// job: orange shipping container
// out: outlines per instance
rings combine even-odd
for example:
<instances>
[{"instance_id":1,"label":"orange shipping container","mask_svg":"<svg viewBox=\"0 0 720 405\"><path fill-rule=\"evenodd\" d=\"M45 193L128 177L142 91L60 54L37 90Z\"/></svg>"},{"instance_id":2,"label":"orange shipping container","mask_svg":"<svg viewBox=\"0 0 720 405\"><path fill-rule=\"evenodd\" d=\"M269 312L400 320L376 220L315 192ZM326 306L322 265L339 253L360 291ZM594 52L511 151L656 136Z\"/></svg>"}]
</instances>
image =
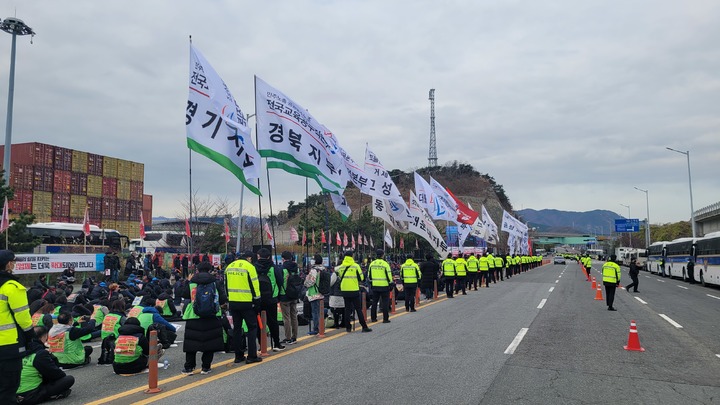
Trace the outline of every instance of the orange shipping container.
<instances>
[{"instance_id":1,"label":"orange shipping container","mask_svg":"<svg viewBox=\"0 0 720 405\"><path fill-rule=\"evenodd\" d=\"M76 173L87 173L88 165L88 153L80 151L72 150L72 171Z\"/></svg>"},{"instance_id":2,"label":"orange shipping container","mask_svg":"<svg viewBox=\"0 0 720 405\"><path fill-rule=\"evenodd\" d=\"M53 176L54 180L53 187L53 192L58 193L70 193L71 183L71 172L63 170L55 170Z\"/></svg>"},{"instance_id":3,"label":"orange shipping container","mask_svg":"<svg viewBox=\"0 0 720 405\"><path fill-rule=\"evenodd\" d=\"M152 227L152 211L146 210L142 210L144 221L146 227Z\"/></svg>"},{"instance_id":4,"label":"orange shipping container","mask_svg":"<svg viewBox=\"0 0 720 405\"><path fill-rule=\"evenodd\" d=\"M142 209L147 211L152 212L153 204L153 196L144 194L143 197L143 202Z\"/></svg>"},{"instance_id":5,"label":"orange shipping container","mask_svg":"<svg viewBox=\"0 0 720 405\"><path fill-rule=\"evenodd\" d=\"M22 144L13 144L11 148L11 160L13 164L28 166L35 166L35 147L36 143L24 143ZM4 156L4 146L0 146L0 156ZM4 162L0 162L0 168L4 168L2 166Z\"/></svg>"},{"instance_id":6,"label":"orange shipping container","mask_svg":"<svg viewBox=\"0 0 720 405\"><path fill-rule=\"evenodd\" d=\"M97 197L99 198L103 196L103 177L99 176L88 174L87 179L87 195L90 197Z\"/></svg>"}]
</instances>

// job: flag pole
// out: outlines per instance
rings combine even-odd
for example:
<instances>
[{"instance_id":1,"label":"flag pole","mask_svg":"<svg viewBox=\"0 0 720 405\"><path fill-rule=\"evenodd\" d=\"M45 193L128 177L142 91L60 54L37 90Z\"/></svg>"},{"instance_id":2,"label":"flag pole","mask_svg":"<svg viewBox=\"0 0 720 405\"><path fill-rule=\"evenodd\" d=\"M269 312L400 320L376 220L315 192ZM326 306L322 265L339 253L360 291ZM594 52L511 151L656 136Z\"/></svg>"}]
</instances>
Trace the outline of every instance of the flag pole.
<instances>
[{"instance_id":1,"label":"flag pole","mask_svg":"<svg viewBox=\"0 0 720 405\"><path fill-rule=\"evenodd\" d=\"M268 187L268 195L270 215L269 219L273 237L273 246L272 246L275 258L277 255L277 241L275 237L275 231L273 217L272 201L270 184L269 169L266 164L266 172ZM257 124L257 118L256 121Z\"/></svg>"},{"instance_id":2,"label":"flag pole","mask_svg":"<svg viewBox=\"0 0 720 405\"><path fill-rule=\"evenodd\" d=\"M331 238L329 226L329 215L327 205L327 201L329 197L329 193L325 192L326 197L324 206L325 210L325 224L326 238L328 258L328 265L330 266L332 262L331 259L331 246L330 242Z\"/></svg>"},{"instance_id":3,"label":"flag pole","mask_svg":"<svg viewBox=\"0 0 720 405\"><path fill-rule=\"evenodd\" d=\"M188 253L191 254L192 252L192 230L191 226L192 222L192 149L188 148L189 154L189 211L190 231L191 229L190 235L188 238ZM192 44L192 37L193 36L189 35L189 40L191 46Z\"/></svg>"},{"instance_id":4,"label":"flag pole","mask_svg":"<svg viewBox=\"0 0 720 405\"><path fill-rule=\"evenodd\" d=\"M308 211L309 213L308 206L308 179L306 176L305 187L305 193L306 191L305 199L305 225L304 234L307 234L308 224ZM306 266L307 268L310 263L309 256L309 245L307 244L307 240L305 237L305 250Z\"/></svg>"},{"instance_id":5,"label":"flag pole","mask_svg":"<svg viewBox=\"0 0 720 405\"><path fill-rule=\"evenodd\" d=\"M264 245L264 238L262 222L262 210L261 197L262 196L258 195L258 200L260 223L260 246ZM257 97L255 97L255 115L256 119L255 120L256 127L255 136L256 144L257 146L259 141L258 130L258 115L257 117L258 110L257 101ZM254 76L254 94L257 94L257 76ZM260 190L260 177L259 175L257 180L258 188ZM268 183L269 185L269 178Z\"/></svg>"},{"instance_id":6,"label":"flag pole","mask_svg":"<svg viewBox=\"0 0 720 405\"><path fill-rule=\"evenodd\" d=\"M243 211L244 195L245 185L241 189L239 217L238 218L237 234L236 243L236 253L240 252L241 244L241 238L243 218Z\"/></svg>"}]
</instances>

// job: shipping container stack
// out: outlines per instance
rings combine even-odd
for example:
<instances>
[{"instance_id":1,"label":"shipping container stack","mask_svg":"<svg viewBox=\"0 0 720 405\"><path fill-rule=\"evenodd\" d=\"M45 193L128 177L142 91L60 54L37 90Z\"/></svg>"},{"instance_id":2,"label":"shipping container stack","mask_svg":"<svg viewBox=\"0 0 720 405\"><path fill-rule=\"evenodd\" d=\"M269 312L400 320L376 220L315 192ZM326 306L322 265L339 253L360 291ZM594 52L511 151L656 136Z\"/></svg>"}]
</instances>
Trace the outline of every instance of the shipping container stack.
<instances>
[{"instance_id":1,"label":"shipping container stack","mask_svg":"<svg viewBox=\"0 0 720 405\"><path fill-rule=\"evenodd\" d=\"M151 226L152 210L152 196L144 194L144 164L41 143L12 144L10 183L16 197L8 203L12 217L27 210L36 216L36 222L59 222L82 223L87 206L91 224L110 229L115 229L131 238L139 238L140 215L143 215L146 227ZM0 157L3 153L4 147L0 145Z\"/></svg>"}]
</instances>

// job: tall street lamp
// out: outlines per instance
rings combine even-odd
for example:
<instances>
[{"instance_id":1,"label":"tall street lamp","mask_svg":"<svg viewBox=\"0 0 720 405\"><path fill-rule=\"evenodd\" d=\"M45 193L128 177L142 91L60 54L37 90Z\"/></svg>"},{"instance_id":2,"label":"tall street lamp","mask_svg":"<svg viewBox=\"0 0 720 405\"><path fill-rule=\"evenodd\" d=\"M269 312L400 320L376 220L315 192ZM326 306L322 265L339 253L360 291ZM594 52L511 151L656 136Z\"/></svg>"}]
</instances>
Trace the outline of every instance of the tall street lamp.
<instances>
[{"instance_id":1,"label":"tall street lamp","mask_svg":"<svg viewBox=\"0 0 720 405\"><path fill-rule=\"evenodd\" d=\"M629 221L630 217L630 206L621 203L620 205L626 207L628 210L628 216L627 218ZM632 236L630 232L629 239L629 247L632 248Z\"/></svg>"},{"instance_id":2,"label":"tall street lamp","mask_svg":"<svg viewBox=\"0 0 720 405\"><path fill-rule=\"evenodd\" d=\"M692 237L694 238L696 237L695 220L693 205L693 198L691 176L689 151L682 151L678 150L668 147L665 149L675 152L686 155L687 159L688 172L689 186L690 199L691 217L691 221Z\"/></svg>"},{"instance_id":3,"label":"tall street lamp","mask_svg":"<svg viewBox=\"0 0 720 405\"><path fill-rule=\"evenodd\" d=\"M15 66L16 44L16 37L19 35L29 35L34 36L35 32L21 20L10 16L0 23L0 30L4 31L12 35L11 60L9 75L8 104L7 110L6 129L5 147L4 151L3 166L5 173L4 179L5 185L9 184L11 156L12 126L14 87Z\"/></svg>"},{"instance_id":4,"label":"tall street lamp","mask_svg":"<svg viewBox=\"0 0 720 405\"><path fill-rule=\"evenodd\" d=\"M645 193L646 195L646 245L646 249L649 249L651 238L650 229L649 208L649 191L636 187L634 187L635 189Z\"/></svg>"}]
</instances>

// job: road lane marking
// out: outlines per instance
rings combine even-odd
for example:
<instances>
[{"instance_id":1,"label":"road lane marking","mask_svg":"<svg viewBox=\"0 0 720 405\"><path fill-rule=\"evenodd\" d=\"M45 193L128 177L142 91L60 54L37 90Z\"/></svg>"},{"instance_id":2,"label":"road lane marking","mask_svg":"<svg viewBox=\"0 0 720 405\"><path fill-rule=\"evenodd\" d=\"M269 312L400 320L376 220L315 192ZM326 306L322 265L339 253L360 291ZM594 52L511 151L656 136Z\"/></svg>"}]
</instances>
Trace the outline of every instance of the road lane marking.
<instances>
[{"instance_id":1,"label":"road lane marking","mask_svg":"<svg viewBox=\"0 0 720 405\"><path fill-rule=\"evenodd\" d=\"M720 297L715 296L710 294L705 294L708 296L712 298L719 299L720 301Z\"/></svg>"},{"instance_id":2,"label":"road lane marking","mask_svg":"<svg viewBox=\"0 0 720 405\"><path fill-rule=\"evenodd\" d=\"M540 303L537 308L538 309L542 309L545 304L547 300L548 299L542 299Z\"/></svg>"},{"instance_id":3,"label":"road lane marking","mask_svg":"<svg viewBox=\"0 0 720 405\"><path fill-rule=\"evenodd\" d=\"M505 354L513 354L528 331L528 328L521 328L521 329L516 336L509 346L507 348L504 353Z\"/></svg>"},{"instance_id":4,"label":"road lane marking","mask_svg":"<svg viewBox=\"0 0 720 405\"><path fill-rule=\"evenodd\" d=\"M647 278L651 278L651 277L646 275L645 277Z\"/></svg>"},{"instance_id":5,"label":"road lane marking","mask_svg":"<svg viewBox=\"0 0 720 405\"><path fill-rule=\"evenodd\" d=\"M549 292L553 292L553 291L555 287L551 287L549 290Z\"/></svg>"},{"instance_id":6,"label":"road lane marking","mask_svg":"<svg viewBox=\"0 0 720 405\"><path fill-rule=\"evenodd\" d=\"M720 354L716 354L717 357L720 358Z\"/></svg>"},{"instance_id":7,"label":"road lane marking","mask_svg":"<svg viewBox=\"0 0 720 405\"><path fill-rule=\"evenodd\" d=\"M647 305L647 302L646 302L640 298L638 297L633 297L637 300L643 304Z\"/></svg>"},{"instance_id":8,"label":"road lane marking","mask_svg":"<svg viewBox=\"0 0 720 405\"><path fill-rule=\"evenodd\" d=\"M558 283L559 281L560 280L556 280L555 283Z\"/></svg>"},{"instance_id":9,"label":"road lane marking","mask_svg":"<svg viewBox=\"0 0 720 405\"><path fill-rule=\"evenodd\" d=\"M664 283L665 281L664 280L656 279L656 281Z\"/></svg>"},{"instance_id":10,"label":"road lane marking","mask_svg":"<svg viewBox=\"0 0 720 405\"><path fill-rule=\"evenodd\" d=\"M682 326L664 314L657 314L664 319L672 325L677 328L683 328Z\"/></svg>"},{"instance_id":11,"label":"road lane marking","mask_svg":"<svg viewBox=\"0 0 720 405\"><path fill-rule=\"evenodd\" d=\"M687 291L688 287L685 287L683 286L677 285L677 287L684 289L686 289Z\"/></svg>"}]
</instances>

